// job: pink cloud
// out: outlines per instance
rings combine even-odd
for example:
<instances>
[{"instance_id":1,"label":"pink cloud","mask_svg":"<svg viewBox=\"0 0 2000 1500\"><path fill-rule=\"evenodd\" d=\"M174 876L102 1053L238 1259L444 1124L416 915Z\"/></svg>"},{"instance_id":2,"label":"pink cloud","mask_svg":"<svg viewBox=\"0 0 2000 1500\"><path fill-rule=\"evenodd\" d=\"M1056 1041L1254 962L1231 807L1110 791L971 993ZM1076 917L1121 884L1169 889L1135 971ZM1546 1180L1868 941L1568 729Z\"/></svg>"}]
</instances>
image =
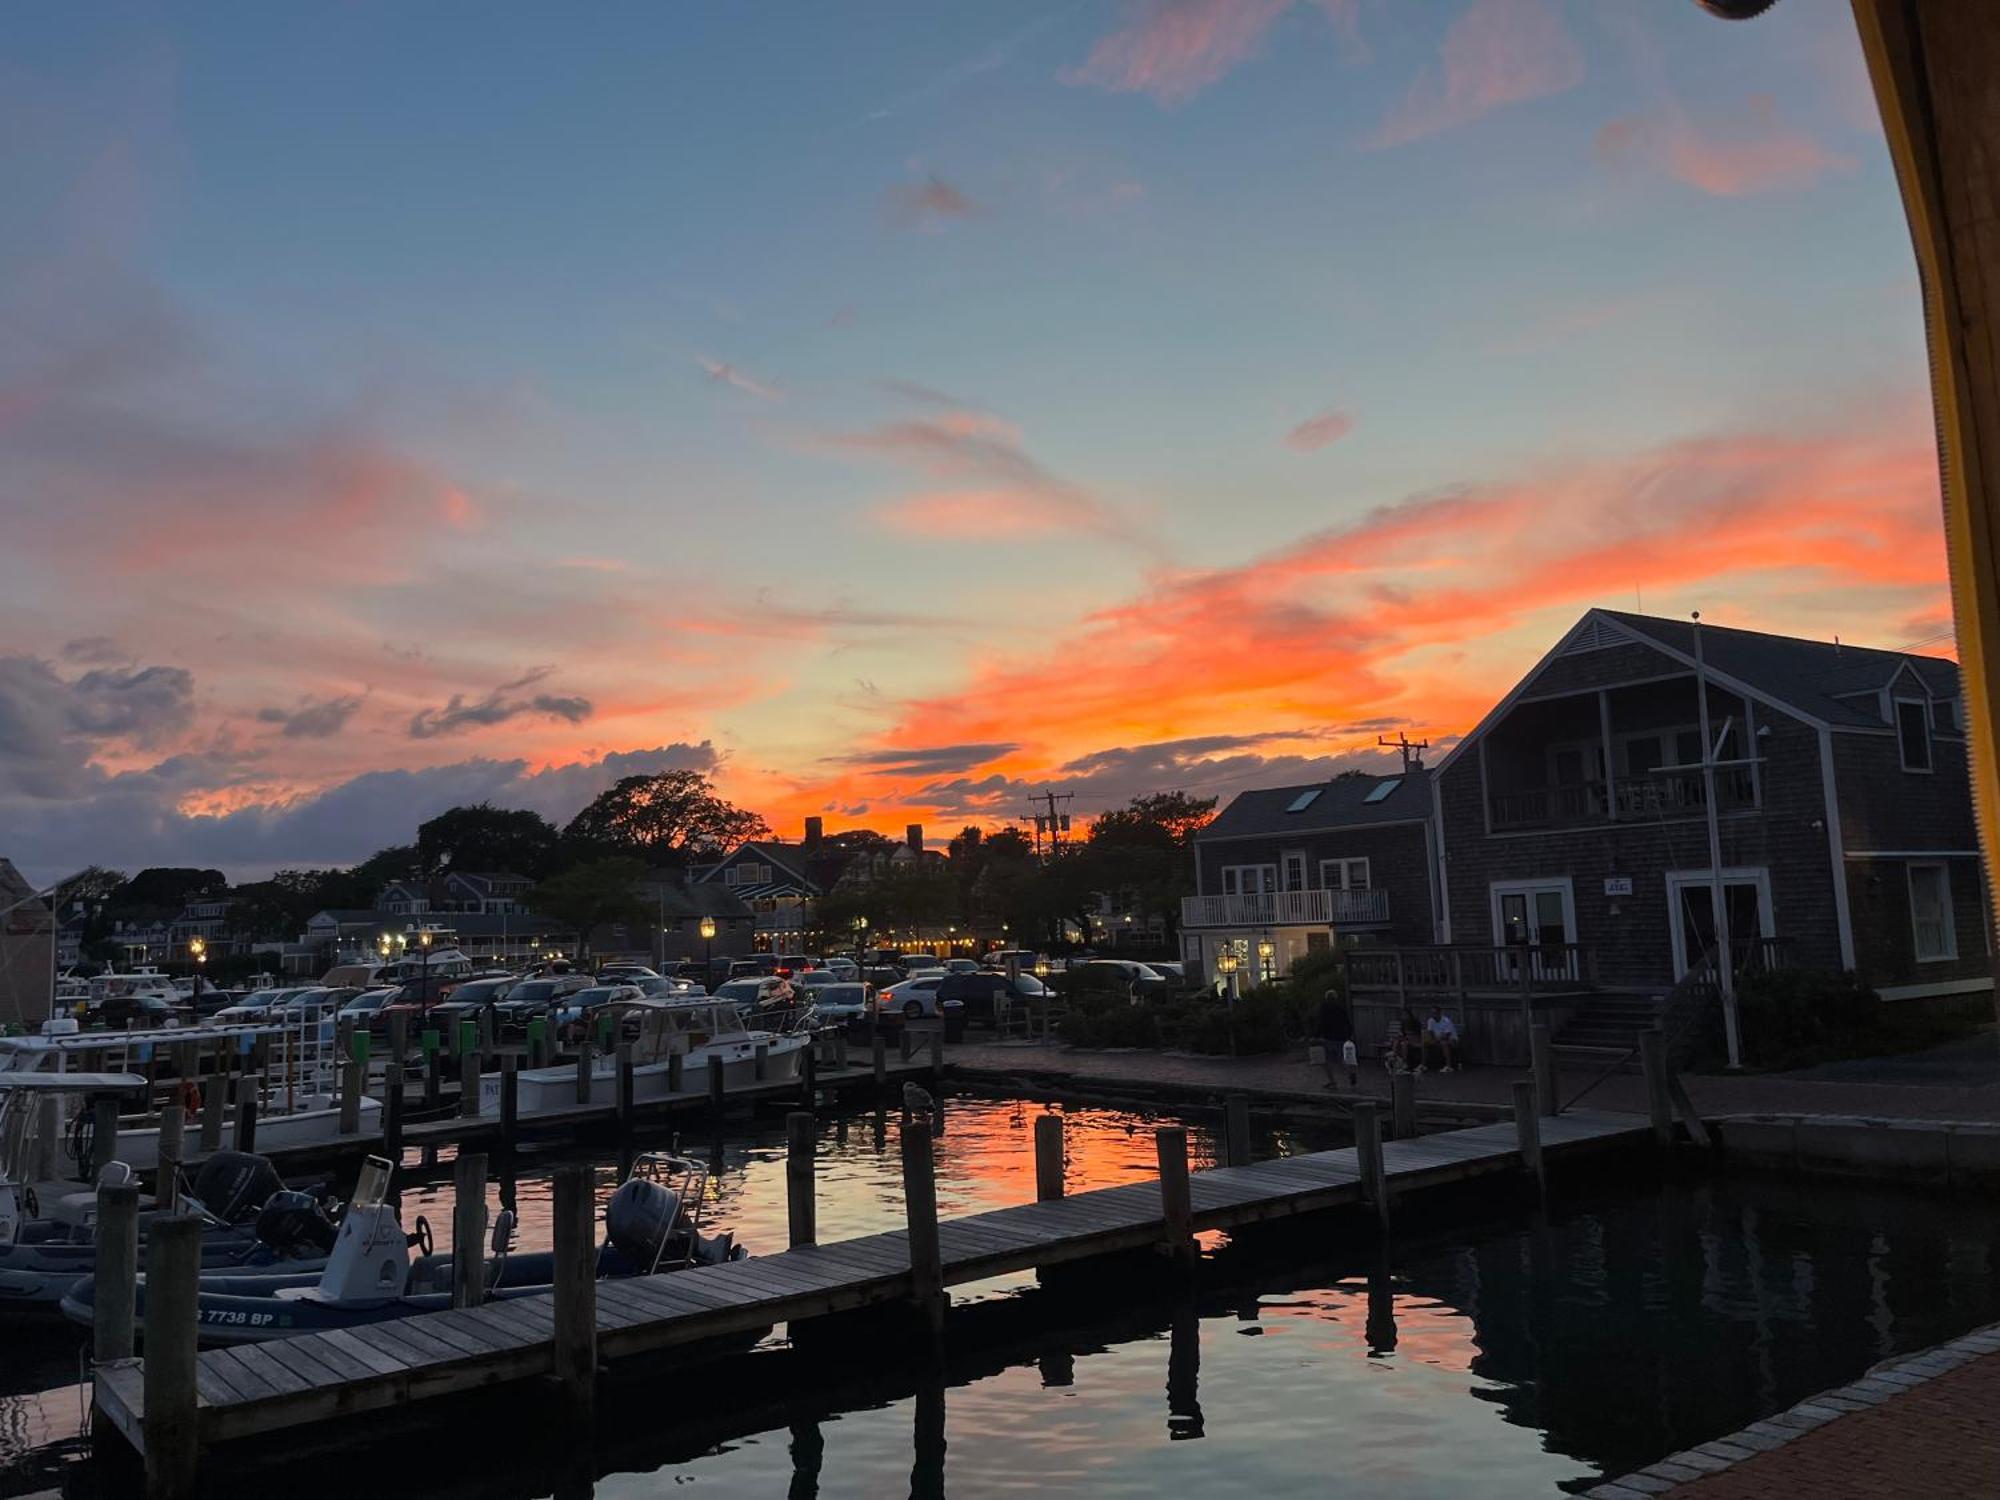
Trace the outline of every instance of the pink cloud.
<instances>
[{"instance_id":1,"label":"pink cloud","mask_svg":"<svg viewBox=\"0 0 2000 1500\"><path fill-rule=\"evenodd\" d=\"M698 357L697 362L712 383L726 385L762 400L778 400L782 394L775 386L760 380L732 364L705 357Z\"/></svg>"},{"instance_id":2,"label":"pink cloud","mask_svg":"<svg viewBox=\"0 0 2000 1500\"><path fill-rule=\"evenodd\" d=\"M1401 145L1465 125L1500 108L1566 91L1583 80L1584 56L1547 0L1476 0L1447 30L1437 62L1420 72L1402 101L1385 117L1370 143L1379 147Z\"/></svg>"},{"instance_id":3,"label":"pink cloud","mask_svg":"<svg viewBox=\"0 0 2000 1500\"><path fill-rule=\"evenodd\" d=\"M1165 107L1182 103L1260 53L1267 33L1292 6L1295 0L1144 0L1127 6L1125 25L1096 42L1085 64L1062 75L1067 83L1097 86L1112 92L1143 92ZM1355 27L1357 0L1318 0L1318 7L1340 29L1352 52L1360 49Z\"/></svg>"},{"instance_id":4,"label":"pink cloud","mask_svg":"<svg viewBox=\"0 0 2000 1500\"><path fill-rule=\"evenodd\" d=\"M1626 116L1610 121L1597 132L1596 145L1600 157L1615 166L1644 165L1713 196L1737 197L1807 188L1828 173L1853 167L1852 160L1826 150L1812 136L1779 120L1769 97L1756 96L1739 112L1718 118L1711 124L1698 124L1677 107L1659 116Z\"/></svg>"},{"instance_id":5,"label":"pink cloud","mask_svg":"<svg viewBox=\"0 0 2000 1500\"><path fill-rule=\"evenodd\" d=\"M1087 497L1059 492L984 490L925 493L911 496L878 507L875 517L887 528L910 535L936 539L967 540L1002 540L1060 532L1093 531L1102 529L1102 518Z\"/></svg>"},{"instance_id":6,"label":"pink cloud","mask_svg":"<svg viewBox=\"0 0 2000 1500\"><path fill-rule=\"evenodd\" d=\"M1296 451L1304 453L1315 452L1347 436L1354 428L1354 419L1347 413L1338 409L1329 409L1293 427L1285 438L1286 445Z\"/></svg>"},{"instance_id":7,"label":"pink cloud","mask_svg":"<svg viewBox=\"0 0 2000 1500\"><path fill-rule=\"evenodd\" d=\"M922 183L898 185L890 190L889 202L898 220L909 227L936 228L941 220L971 218L978 213L978 206L960 189L933 173L928 175Z\"/></svg>"}]
</instances>

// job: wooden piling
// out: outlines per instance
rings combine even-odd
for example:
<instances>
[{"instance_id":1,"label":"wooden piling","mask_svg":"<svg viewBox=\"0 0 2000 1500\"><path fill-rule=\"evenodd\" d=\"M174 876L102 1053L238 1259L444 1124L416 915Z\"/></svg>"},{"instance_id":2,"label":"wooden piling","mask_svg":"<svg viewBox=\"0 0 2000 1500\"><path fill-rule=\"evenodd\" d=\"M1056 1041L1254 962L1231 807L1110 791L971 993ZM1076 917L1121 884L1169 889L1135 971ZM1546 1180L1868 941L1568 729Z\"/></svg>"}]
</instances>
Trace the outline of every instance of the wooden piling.
<instances>
[{"instance_id":1,"label":"wooden piling","mask_svg":"<svg viewBox=\"0 0 2000 1500\"><path fill-rule=\"evenodd\" d=\"M382 1118L385 1151L392 1163L401 1161L405 1081L399 1053L393 1047L385 1066Z\"/></svg>"},{"instance_id":2,"label":"wooden piling","mask_svg":"<svg viewBox=\"0 0 2000 1500\"><path fill-rule=\"evenodd\" d=\"M200 1151L205 1155L221 1150L225 1115L228 1103L229 1074L219 1068L208 1075L203 1101L203 1108L198 1141Z\"/></svg>"},{"instance_id":3,"label":"wooden piling","mask_svg":"<svg viewBox=\"0 0 2000 1500\"><path fill-rule=\"evenodd\" d=\"M900 1131L908 1246L911 1263L911 1299L933 1331L941 1331L945 1310L931 1131L928 1122L917 1121L905 1124Z\"/></svg>"},{"instance_id":4,"label":"wooden piling","mask_svg":"<svg viewBox=\"0 0 2000 1500\"><path fill-rule=\"evenodd\" d=\"M114 1095L102 1094L92 1100L93 1146L89 1167L92 1183L96 1181L108 1164L117 1158L119 1114L119 1101Z\"/></svg>"},{"instance_id":5,"label":"wooden piling","mask_svg":"<svg viewBox=\"0 0 2000 1500\"><path fill-rule=\"evenodd\" d=\"M441 1101L442 1063L438 1032L434 1029L426 1028L422 1034L421 1046L424 1064L424 1104L427 1111L437 1111Z\"/></svg>"},{"instance_id":6,"label":"wooden piling","mask_svg":"<svg viewBox=\"0 0 2000 1500\"><path fill-rule=\"evenodd\" d=\"M553 1175L553 1372L572 1419L588 1422L593 1412L597 1361L595 1288L597 1254L593 1176L588 1166L558 1166Z\"/></svg>"},{"instance_id":7,"label":"wooden piling","mask_svg":"<svg viewBox=\"0 0 2000 1500\"><path fill-rule=\"evenodd\" d=\"M502 1141L511 1148L518 1136L519 1094L519 1059L510 1053L502 1057L501 1064L499 1103Z\"/></svg>"},{"instance_id":8,"label":"wooden piling","mask_svg":"<svg viewBox=\"0 0 2000 1500\"><path fill-rule=\"evenodd\" d=\"M1656 1143L1663 1148L1673 1143L1673 1117L1668 1075L1668 1064L1664 1032L1656 1027L1642 1031L1638 1039L1653 1134Z\"/></svg>"},{"instance_id":9,"label":"wooden piling","mask_svg":"<svg viewBox=\"0 0 2000 1500\"><path fill-rule=\"evenodd\" d=\"M886 1038L878 1032L873 1036L873 1066L874 1082L878 1092L887 1085Z\"/></svg>"},{"instance_id":10,"label":"wooden piling","mask_svg":"<svg viewBox=\"0 0 2000 1500\"><path fill-rule=\"evenodd\" d=\"M242 1152L255 1152L255 1147L258 1106L258 1081L254 1075L244 1073L237 1078L234 1148Z\"/></svg>"},{"instance_id":11,"label":"wooden piling","mask_svg":"<svg viewBox=\"0 0 2000 1500\"><path fill-rule=\"evenodd\" d=\"M342 1135L353 1135L359 1132L360 1110L363 1087L363 1064L351 1056L342 1063L339 1096L338 1130Z\"/></svg>"},{"instance_id":12,"label":"wooden piling","mask_svg":"<svg viewBox=\"0 0 2000 1500\"><path fill-rule=\"evenodd\" d=\"M617 1121L622 1128L629 1128L633 1120L635 1101L634 1048L631 1042L620 1040L615 1048L616 1082L615 1104Z\"/></svg>"},{"instance_id":13,"label":"wooden piling","mask_svg":"<svg viewBox=\"0 0 2000 1500\"><path fill-rule=\"evenodd\" d=\"M768 1044L760 1042L755 1044L753 1051L753 1080L760 1083L766 1081L768 1068Z\"/></svg>"},{"instance_id":14,"label":"wooden piling","mask_svg":"<svg viewBox=\"0 0 2000 1500\"><path fill-rule=\"evenodd\" d=\"M1559 1113L1558 1092L1558 1076L1553 1052L1550 1026L1537 1022L1530 1027L1531 1061L1540 1114L1553 1117Z\"/></svg>"},{"instance_id":15,"label":"wooden piling","mask_svg":"<svg viewBox=\"0 0 2000 1500\"><path fill-rule=\"evenodd\" d=\"M1037 1200L1046 1202L1063 1198L1065 1185L1064 1154L1064 1119L1060 1113L1046 1112L1037 1116L1034 1123L1034 1142Z\"/></svg>"},{"instance_id":16,"label":"wooden piling","mask_svg":"<svg viewBox=\"0 0 2000 1500\"><path fill-rule=\"evenodd\" d=\"M669 1054L667 1062L667 1089L670 1094L680 1094L684 1088L685 1055L679 1051Z\"/></svg>"},{"instance_id":17,"label":"wooden piling","mask_svg":"<svg viewBox=\"0 0 2000 1500\"><path fill-rule=\"evenodd\" d=\"M1191 1192L1185 1127L1175 1125L1158 1127L1155 1133L1163 1218L1162 1247L1170 1256L1191 1262L1197 1253L1193 1238Z\"/></svg>"},{"instance_id":18,"label":"wooden piling","mask_svg":"<svg viewBox=\"0 0 2000 1500\"><path fill-rule=\"evenodd\" d=\"M817 1073L819 1041L816 1036L809 1039L800 1056L800 1078L801 1106L809 1112L815 1107L817 1092Z\"/></svg>"},{"instance_id":19,"label":"wooden piling","mask_svg":"<svg viewBox=\"0 0 2000 1500\"><path fill-rule=\"evenodd\" d=\"M1232 1167L1249 1165L1251 1161L1249 1100L1247 1095L1233 1094L1225 1098L1224 1149L1225 1164Z\"/></svg>"},{"instance_id":20,"label":"wooden piling","mask_svg":"<svg viewBox=\"0 0 2000 1500\"><path fill-rule=\"evenodd\" d=\"M930 1081L934 1087L942 1080L944 1035L940 1025L940 1029L932 1033L930 1040Z\"/></svg>"},{"instance_id":21,"label":"wooden piling","mask_svg":"<svg viewBox=\"0 0 2000 1500\"><path fill-rule=\"evenodd\" d=\"M795 1248L816 1244L815 1121L811 1112L797 1111L787 1115L787 1150L786 1173L790 1247Z\"/></svg>"},{"instance_id":22,"label":"wooden piling","mask_svg":"<svg viewBox=\"0 0 2000 1500\"><path fill-rule=\"evenodd\" d=\"M458 1114L460 1118L474 1118L480 1113L481 1100L482 1056L475 1045L462 1049L459 1060L459 1081ZM469 1039L462 1035L461 1042Z\"/></svg>"},{"instance_id":23,"label":"wooden piling","mask_svg":"<svg viewBox=\"0 0 2000 1500\"><path fill-rule=\"evenodd\" d=\"M915 1040L907 1019L899 1032L899 1047L900 1061L907 1063L912 1059Z\"/></svg>"},{"instance_id":24,"label":"wooden piling","mask_svg":"<svg viewBox=\"0 0 2000 1500\"><path fill-rule=\"evenodd\" d=\"M534 1069L549 1066L548 1030L546 1018L536 1017L528 1022L526 1037L529 1066Z\"/></svg>"},{"instance_id":25,"label":"wooden piling","mask_svg":"<svg viewBox=\"0 0 2000 1500\"><path fill-rule=\"evenodd\" d=\"M156 1209L171 1212L177 1204L179 1183L185 1155L186 1112L180 1098L176 1095L168 1100L161 1110L154 1197Z\"/></svg>"},{"instance_id":26,"label":"wooden piling","mask_svg":"<svg viewBox=\"0 0 2000 1500\"><path fill-rule=\"evenodd\" d=\"M1416 1136L1415 1080L1413 1075L1406 1071L1391 1076L1392 1112L1392 1130L1394 1140L1406 1140Z\"/></svg>"},{"instance_id":27,"label":"wooden piling","mask_svg":"<svg viewBox=\"0 0 2000 1500\"><path fill-rule=\"evenodd\" d=\"M844 1072L849 1065L848 1054L848 1037L846 1028L842 1027L833 1033L833 1061L836 1068Z\"/></svg>"},{"instance_id":28,"label":"wooden piling","mask_svg":"<svg viewBox=\"0 0 2000 1500\"><path fill-rule=\"evenodd\" d=\"M719 1115L723 1112L726 1103L725 1070L724 1062L720 1055L712 1053L708 1058L707 1071L707 1086L709 1106L714 1114Z\"/></svg>"},{"instance_id":29,"label":"wooden piling","mask_svg":"<svg viewBox=\"0 0 2000 1500\"><path fill-rule=\"evenodd\" d=\"M96 1364L133 1357L135 1345L136 1282L139 1269L138 1234L139 1193L135 1183L101 1184L96 1190L95 1257L92 1320L92 1358Z\"/></svg>"},{"instance_id":30,"label":"wooden piling","mask_svg":"<svg viewBox=\"0 0 2000 1500\"><path fill-rule=\"evenodd\" d=\"M453 1255L452 1304L454 1308L476 1307L484 1300L485 1244L487 1225L486 1191L487 1161L485 1154L460 1151L454 1166Z\"/></svg>"},{"instance_id":31,"label":"wooden piling","mask_svg":"<svg viewBox=\"0 0 2000 1500\"><path fill-rule=\"evenodd\" d=\"M575 1087L576 1101L580 1106L591 1103L592 1089L592 1043L587 1035L579 1039L577 1046Z\"/></svg>"},{"instance_id":32,"label":"wooden piling","mask_svg":"<svg viewBox=\"0 0 2000 1500\"><path fill-rule=\"evenodd\" d=\"M1390 1203L1383 1157L1381 1124L1378 1105L1373 1100L1360 1100L1352 1105L1352 1115L1356 1140L1357 1164L1360 1170L1364 1197L1375 1206L1380 1224L1385 1231L1390 1223Z\"/></svg>"},{"instance_id":33,"label":"wooden piling","mask_svg":"<svg viewBox=\"0 0 2000 1500\"><path fill-rule=\"evenodd\" d=\"M1539 1132L1539 1116L1535 1085L1531 1080L1517 1080L1512 1085L1513 1107L1517 1133L1518 1148L1523 1168L1534 1178L1538 1191L1546 1191L1546 1181Z\"/></svg>"},{"instance_id":34,"label":"wooden piling","mask_svg":"<svg viewBox=\"0 0 2000 1500\"><path fill-rule=\"evenodd\" d=\"M200 1453L196 1379L199 1285L202 1225L196 1217L175 1215L156 1221L149 1230L146 1279L145 1358L143 1362L144 1458L148 1500L185 1500L194 1493Z\"/></svg>"}]
</instances>

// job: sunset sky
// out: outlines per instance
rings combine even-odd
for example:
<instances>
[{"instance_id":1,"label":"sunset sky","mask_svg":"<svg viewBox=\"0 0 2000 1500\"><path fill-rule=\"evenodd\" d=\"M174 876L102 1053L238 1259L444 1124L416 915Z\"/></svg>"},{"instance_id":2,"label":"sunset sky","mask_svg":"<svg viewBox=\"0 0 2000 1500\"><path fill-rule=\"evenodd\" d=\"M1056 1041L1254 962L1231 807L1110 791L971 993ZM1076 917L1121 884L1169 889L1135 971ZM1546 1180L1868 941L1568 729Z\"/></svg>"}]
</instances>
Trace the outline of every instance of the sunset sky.
<instances>
[{"instance_id":1,"label":"sunset sky","mask_svg":"<svg viewBox=\"0 0 2000 1500\"><path fill-rule=\"evenodd\" d=\"M1437 742L1468 727L1586 606L1601 604L1948 653L1951 647L1917 289L1905 225L1845 3L1790 0L1753 24L1718 23L1687 0L1167 0L1050 5L680 4L10 7L0 33L0 851L43 880L83 864L219 864L237 873L357 860L451 803L487 799L566 819L620 773L694 765L789 836L806 816L932 831L1017 815L1040 787L1074 790L1079 814L1164 786L1209 793L1325 775L1400 727Z\"/></svg>"}]
</instances>

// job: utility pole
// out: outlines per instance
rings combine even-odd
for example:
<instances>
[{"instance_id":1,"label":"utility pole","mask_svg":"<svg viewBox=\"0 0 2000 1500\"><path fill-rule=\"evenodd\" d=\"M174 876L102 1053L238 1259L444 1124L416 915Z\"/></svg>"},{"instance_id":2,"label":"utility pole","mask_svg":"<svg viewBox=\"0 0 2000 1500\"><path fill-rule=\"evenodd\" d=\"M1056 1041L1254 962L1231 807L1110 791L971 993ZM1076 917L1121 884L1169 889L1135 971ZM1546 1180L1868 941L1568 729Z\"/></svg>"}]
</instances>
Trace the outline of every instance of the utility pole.
<instances>
[{"instance_id":1,"label":"utility pole","mask_svg":"<svg viewBox=\"0 0 2000 1500\"><path fill-rule=\"evenodd\" d=\"M1035 851L1038 859L1048 862L1059 854L1068 837L1071 820L1067 807L1073 799L1074 793L1058 793L1047 790L1032 802L1037 809L1024 815L1024 819L1031 819L1035 830ZM1048 840L1045 852L1043 841L1044 833ZM1065 810L1058 812L1057 803L1062 804Z\"/></svg>"},{"instance_id":2,"label":"utility pole","mask_svg":"<svg viewBox=\"0 0 2000 1500\"><path fill-rule=\"evenodd\" d=\"M1740 1044L1733 958L1722 863L1717 796L1716 764L1720 748L1711 738L1707 677L1699 611L1693 613L1693 653L1695 661L1699 727L1702 741L1702 770L1710 862L1712 922L1717 954L1717 973L1722 1001L1728 1068L1735 1071L1741 1067Z\"/></svg>"},{"instance_id":3,"label":"utility pole","mask_svg":"<svg viewBox=\"0 0 2000 1500\"><path fill-rule=\"evenodd\" d=\"M1378 734L1378 746L1397 749L1401 756L1403 771L1406 775L1423 766L1423 755L1431 748L1427 740L1412 742L1408 740L1406 733L1399 731L1397 738L1393 740Z\"/></svg>"}]
</instances>

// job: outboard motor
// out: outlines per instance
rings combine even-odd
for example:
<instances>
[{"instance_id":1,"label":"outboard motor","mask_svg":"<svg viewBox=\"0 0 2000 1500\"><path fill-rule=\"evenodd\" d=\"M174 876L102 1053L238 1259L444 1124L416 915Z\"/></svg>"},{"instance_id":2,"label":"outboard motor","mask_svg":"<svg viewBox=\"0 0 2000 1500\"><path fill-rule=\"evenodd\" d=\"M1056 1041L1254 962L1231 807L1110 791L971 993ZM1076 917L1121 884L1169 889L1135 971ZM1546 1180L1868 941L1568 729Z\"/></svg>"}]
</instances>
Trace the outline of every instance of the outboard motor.
<instances>
[{"instance_id":1,"label":"outboard motor","mask_svg":"<svg viewBox=\"0 0 2000 1500\"><path fill-rule=\"evenodd\" d=\"M605 1212L608 1240L623 1256L648 1272L657 1268L674 1237L681 1218L681 1195L656 1181L634 1176L620 1186L607 1203Z\"/></svg>"},{"instance_id":2,"label":"outboard motor","mask_svg":"<svg viewBox=\"0 0 2000 1500\"><path fill-rule=\"evenodd\" d=\"M329 1255L335 1243L337 1230L325 1214L319 1200L307 1192L286 1190L270 1194L256 1220L255 1231L256 1238L283 1259L315 1259Z\"/></svg>"},{"instance_id":3,"label":"outboard motor","mask_svg":"<svg viewBox=\"0 0 2000 1500\"><path fill-rule=\"evenodd\" d=\"M267 1158L249 1153L224 1149L212 1155L203 1163L192 1186L192 1195L213 1215L224 1223L235 1224L249 1218L274 1194L283 1190L284 1184Z\"/></svg>"}]
</instances>

